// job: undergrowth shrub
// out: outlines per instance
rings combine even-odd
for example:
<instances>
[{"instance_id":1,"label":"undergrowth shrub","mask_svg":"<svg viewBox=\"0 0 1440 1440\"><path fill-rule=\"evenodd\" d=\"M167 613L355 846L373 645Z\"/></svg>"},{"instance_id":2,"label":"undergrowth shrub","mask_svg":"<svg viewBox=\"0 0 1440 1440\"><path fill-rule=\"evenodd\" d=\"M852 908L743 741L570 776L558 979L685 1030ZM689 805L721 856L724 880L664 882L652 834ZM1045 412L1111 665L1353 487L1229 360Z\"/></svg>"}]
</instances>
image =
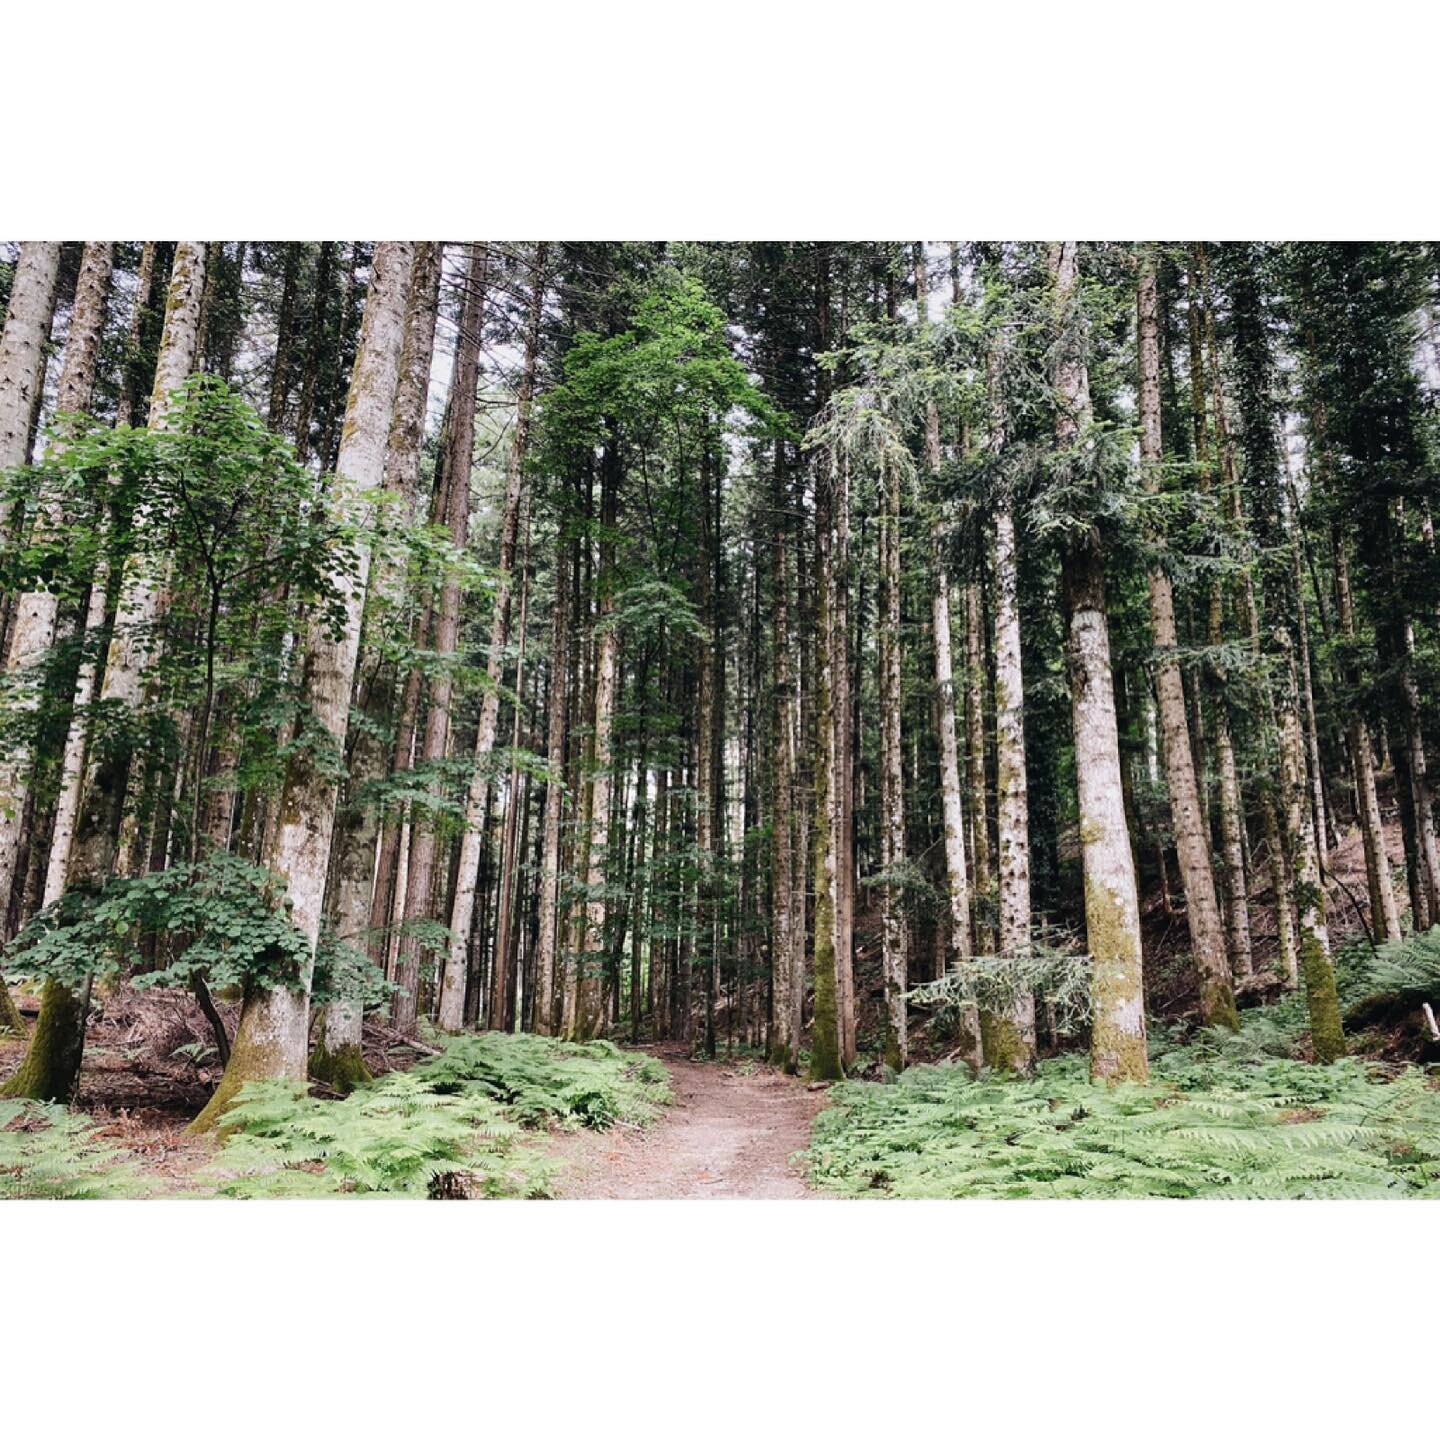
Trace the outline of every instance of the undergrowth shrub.
<instances>
[{"instance_id":1,"label":"undergrowth shrub","mask_svg":"<svg viewBox=\"0 0 1440 1440\"><path fill-rule=\"evenodd\" d=\"M439 1094L413 1072L391 1074L337 1102L313 1099L299 1085L279 1080L247 1084L226 1117L227 1139L217 1165L212 1168L221 1194L236 1197L317 1197L351 1194L426 1196L463 1171L473 1188L486 1195L535 1193L544 1178L523 1167L507 1173L511 1142L519 1129L496 1102L479 1093Z\"/></svg>"},{"instance_id":2,"label":"undergrowth shrub","mask_svg":"<svg viewBox=\"0 0 1440 1440\"><path fill-rule=\"evenodd\" d=\"M98 1135L93 1122L60 1106L31 1101L0 1101L0 1199L99 1199L137 1197L150 1189L128 1152Z\"/></svg>"},{"instance_id":3,"label":"undergrowth shrub","mask_svg":"<svg viewBox=\"0 0 1440 1440\"><path fill-rule=\"evenodd\" d=\"M443 1055L428 1060L412 1071L440 1093L476 1088L506 1105L513 1119L530 1126L558 1123L569 1128L583 1126L604 1130L614 1123L643 1124L652 1119L657 1105L669 1102L668 1072L658 1059L629 1057L613 1043L599 1039L585 1044L567 1045L535 1035L504 1035L493 1033L460 1036L448 1044Z\"/></svg>"},{"instance_id":4,"label":"undergrowth shrub","mask_svg":"<svg viewBox=\"0 0 1440 1440\"><path fill-rule=\"evenodd\" d=\"M464 1193L493 1197L547 1194L550 1173L540 1156L520 1142L522 1129L554 1124L572 1128L647 1123L670 1097L665 1067L653 1059L634 1059L607 1041L572 1046L534 1035L465 1035L449 1042L442 1053L403 1073L392 1073L338 1101L313 1099L299 1086L278 1081L248 1084L226 1117L227 1141L214 1170L222 1195L251 1197L353 1194L417 1196Z\"/></svg>"},{"instance_id":5,"label":"undergrowth shrub","mask_svg":"<svg viewBox=\"0 0 1440 1440\"><path fill-rule=\"evenodd\" d=\"M1277 1005L1228 1041L1208 1031L1189 1047L1160 1045L1153 1064L1151 1086L1092 1086L1083 1055L1044 1061L1033 1080L972 1079L962 1066L929 1066L907 1071L896 1085L848 1083L832 1091L834 1103L817 1118L809 1155L812 1178L820 1188L844 1194L919 1198L1206 1197L1257 1198L1354 1198L1440 1195L1440 1094L1417 1067L1394 1076L1356 1059L1319 1067L1270 1053L1290 1042L1290 1018Z\"/></svg>"}]
</instances>

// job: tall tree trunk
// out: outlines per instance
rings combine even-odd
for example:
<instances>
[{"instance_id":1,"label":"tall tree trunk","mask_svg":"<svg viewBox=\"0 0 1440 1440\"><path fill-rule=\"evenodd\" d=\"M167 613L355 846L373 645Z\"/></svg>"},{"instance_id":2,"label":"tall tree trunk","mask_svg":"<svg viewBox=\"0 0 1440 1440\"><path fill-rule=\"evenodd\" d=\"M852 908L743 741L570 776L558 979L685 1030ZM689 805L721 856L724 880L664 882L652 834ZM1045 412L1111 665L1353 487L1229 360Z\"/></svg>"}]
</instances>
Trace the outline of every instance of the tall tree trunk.
<instances>
[{"instance_id":1,"label":"tall tree trunk","mask_svg":"<svg viewBox=\"0 0 1440 1440\"><path fill-rule=\"evenodd\" d=\"M566 1039L591 1039L604 1029L602 986L608 904L606 894L613 777L612 733L618 677L618 633L614 624L613 559L603 559L598 578L602 589L596 629L600 631L594 691L593 729L594 741L586 874L586 897L577 965L574 1027ZM613 511L605 524L607 532L613 530Z\"/></svg>"},{"instance_id":2,"label":"tall tree trunk","mask_svg":"<svg viewBox=\"0 0 1440 1440\"><path fill-rule=\"evenodd\" d=\"M1270 776L1277 767L1267 762L1258 787L1258 798L1265 835L1274 901L1282 973L1292 977L1297 973L1296 908L1285 840ZM1239 477L1227 419L1213 309L1208 300L1208 262L1204 246L1198 247L1197 261L1200 292L1205 298L1202 309L1215 431L1228 518L1238 537L1246 535ZM1250 566L1244 567L1238 591L1243 606L1253 660L1261 661L1262 643L1254 577ZM1266 761L1273 762L1278 748L1278 724L1273 700L1267 689L1258 724ZM1216 644L1213 608L1217 602L1212 601L1212 644Z\"/></svg>"},{"instance_id":3,"label":"tall tree trunk","mask_svg":"<svg viewBox=\"0 0 1440 1440\"><path fill-rule=\"evenodd\" d=\"M88 758L66 877L66 887L96 893L114 872L131 758L128 745L116 744ZM78 1078L83 1049L88 986L77 992L50 980L43 989L40 1015L25 1061L3 1090L4 1095L57 1101L68 1099ZM123 567L115 629L109 648L100 702L136 714L142 706L156 624L162 609L162 584L155 572L137 563ZM186 380L194 363L197 322L207 257L202 242L182 242L176 249L148 423L151 431L165 428L170 393Z\"/></svg>"},{"instance_id":4,"label":"tall tree trunk","mask_svg":"<svg viewBox=\"0 0 1440 1440\"><path fill-rule=\"evenodd\" d=\"M891 1071L902 1071L909 1057L905 993L907 989L907 936L904 894L898 875L907 862L901 746L901 536L902 488L899 468L889 464L882 475L882 507L880 532L881 606L879 626L882 781L881 814L881 868L887 873L882 898L882 966L884 997L884 1063Z\"/></svg>"},{"instance_id":5,"label":"tall tree trunk","mask_svg":"<svg viewBox=\"0 0 1440 1440\"><path fill-rule=\"evenodd\" d=\"M1226 943L1232 974L1239 981L1252 975L1253 965L1244 854L1244 817L1231 729L1224 667L1213 659L1208 668L1214 691L1213 731L1218 782L1221 841L1221 872L1225 903ZM1196 459L1200 470L1202 492L1209 493L1212 488L1206 406L1199 277L1193 265L1187 274L1189 297L1187 316L1190 350L1191 407ZM1207 611L1207 640L1215 652L1223 643L1223 593L1218 580L1210 586Z\"/></svg>"},{"instance_id":6,"label":"tall tree trunk","mask_svg":"<svg viewBox=\"0 0 1440 1440\"><path fill-rule=\"evenodd\" d=\"M547 768L543 853L540 898L540 932L537 951L534 1026L536 1033L549 1036L555 1029L555 1003L558 962L557 939L561 930L558 901L560 881L562 820L566 793L564 781L567 742L570 579L573 567L574 537L566 537L563 519L556 540L555 585L549 665ZM664 771L659 778L663 787Z\"/></svg>"},{"instance_id":7,"label":"tall tree trunk","mask_svg":"<svg viewBox=\"0 0 1440 1440\"><path fill-rule=\"evenodd\" d=\"M1371 736L1362 710L1351 702L1348 740L1357 793L1357 808L1365 855L1373 925L1379 939L1400 940L1401 924L1385 842L1376 783ZM1332 529L1337 610L1341 632L1347 642L1354 642L1356 632L1346 544L1338 523ZM1359 681L1352 664L1347 665L1346 682L1353 689Z\"/></svg>"},{"instance_id":8,"label":"tall tree trunk","mask_svg":"<svg viewBox=\"0 0 1440 1440\"><path fill-rule=\"evenodd\" d=\"M1307 818L1309 803L1302 727L1296 704L1297 682L1289 633L1283 626L1275 628L1275 647L1288 671L1279 687L1281 764L1297 906L1299 966L1303 977L1315 1059L1323 1064L1344 1056L1346 1049L1325 916L1325 901L1314 828Z\"/></svg>"},{"instance_id":9,"label":"tall tree trunk","mask_svg":"<svg viewBox=\"0 0 1440 1440\"><path fill-rule=\"evenodd\" d=\"M84 249L56 401L56 413L82 413L90 408L113 268L113 243L92 241ZM50 589L25 592L15 605L6 665L8 685L21 689L14 708L32 713L40 706L42 682L35 673L54 645L59 596ZM32 759L28 746L22 740L0 759L0 903L10 898L22 836L22 820L28 799ZM51 498L35 523L53 536L60 533L67 520L59 501Z\"/></svg>"},{"instance_id":10,"label":"tall tree trunk","mask_svg":"<svg viewBox=\"0 0 1440 1440\"><path fill-rule=\"evenodd\" d=\"M829 561L830 693L833 735L831 739L831 859L834 870L834 939L841 1066L848 1071L857 1061L858 1046L854 967L855 849L854 814L854 745L850 635L849 459L842 454L835 469Z\"/></svg>"},{"instance_id":11,"label":"tall tree trunk","mask_svg":"<svg viewBox=\"0 0 1440 1440\"><path fill-rule=\"evenodd\" d=\"M358 504L381 485L398 383L414 251L413 242L382 242L377 248L347 405L344 434L337 466L338 474ZM290 757L274 825L267 837L264 859L268 868L285 877L291 917L313 948L319 938L338 788L327 767L307 750L296 750ZM310 963L305 964L293 987L252 988L246 994L231 1056L220 1085L191 1128L202 1131L215 1126L246 1081L265 1078L304 1078L308 1054ZM344 750L370 562L369 549L362 549L352 570L334 576L344 606L345 624L338 638L317 622L307 636L302 692L316 726L342 754Z\"/></svg>"},{"instance_id":12,"label":"tall tree trunk","mask_svg":"<svg viewBox=\"0 0 1440 1440\"><path fill-rule=\"evenodd\" d=\"M1066 608L1087 936L1093 966L1091 1076L1108 1082L1148 1080L1139 906L1134 864L1125 817L1108 630L1104 556L1098 532L1092 524L1068 544L1062 560L1062 584ZM1071 467L1079 457L1072 453L1089 445L1090 397L1078 301L1078 257L1075 242L1059 242L1053 253L1057 329L1061 337L1055 379L1058 403L1056 431L1062 466ZM1181 748L1189 761L1188 736ZM1182 695L1179 719L1184 725Z\"/></svg>"},{"instance_id":13,"label":"tall tree trunk","mask_svg":"<svg viewBox=\"0 0 1440 1440\"><path fill-rule=\"evenodd\" d=\"M477 388L489 259L487 246L471 242L453 375L448 448L445 469L447 484L446 524L451 545L458 554L467 548ZM404 1033L416 1026L422 947L418 929L434 918L435 871L439 840L435 815L412 814L411 850L395 980L398 986L391 1011L395 1026ZM452 657L457 652L462 592L458 575L453 570L443 579L432 650L440 660L430 679L420 762L430 773L427 789L438 803L442 786L433 773L448 751L453 683Z\"/></svg>"},{"instance_id":14,"label":"tall tree trunk","mask_svg":"<svg viewBox=\"0 0 1440 1440\"><path fill-rule=\"evenodd\" d=\"M1150 611L1156 651L1156 684L1172 822L1186 904L1186 916L1199 988L1200 1012L1203 1022L1238 1029L1238 1020L1210 858L1210 837L1203 821L1187 718L1183 680L1175 657L1178 643L1172 586L1162 560L1152 568L1149 579ZM1159 310L1154 254L1148 249L1141 255L1138 294L1139 393L1141 426L1140 451L1148 489L1153 493L1160 489L1158 470L1163 462L1160 391Z\"/></svg>"},{"instance_id":15,"label":"tall tree trunk","mask_svg":"<svg viewBox=\"0 0 1440 1440\"><path fill-rule=\"evenodd\" d=\"M0 344L0 471L24 465L29 457L32 423L43 389L49 333L56 302L61 248L59 242L25 242L19 249ZM0 502L0 539L8 538L12 519L10 502Z\"/></svg>"},{"instance_id":16,"label":"tall tree trunk","mask_svg":"<svg viewBox=\"0 0 1440 1440\"><path fill-rule=\"evenodd\" d=\"M272 369L267 415L268 427L277 432L283 430L292 381L292 359L295 341L294 324L304 246L298 243L285 243L281 301L277 316L276 348Z\"/></svg>"},{"instance_id":17,"label":"tall tree trunk","mask_svg":"<svg viewBox=\"0 0 1440 1440\"><path fill-rule=\"evenodd\" d=\"M982 955L994 954L996 945L990 912L993 869L987 790L984 700L987 678L985 625L979 583L970 579L962 588L965 618L965 669L966 785L970 801L969 849L972 878L972 923L975 950ZM983 543L976 539L974 565L983 570Z\"/></svg>"},{"instance_id":18,"label":"tall tree trunk","mask_svg":"<svg viewBox=\"0 0 1440 1440\"><path fill-rule=\"evenodd\" d=\"M541 313L545 294L547 248L542 242L534 255L529 325L501 526L499 563L487 665L487 684L482 702L474 750L474 771L466 799L466 828L461 840L458 875L450 915L450 947L444 968L437 1019L441 1030L458 1031L463 1021L467 969L466 952L474 918L476 885L489 788L489 765L497 728L504 655L509 639L510 613L525 461L527 451Z\"/></svg>"},{"instance_id":19,"label":"tall tree trunk","mask_svg":"<svg viewBox=\"0 0 1440 1440\"><path fill-rule=\"evenodd\" d=\"M367 784L384 776L387 756L380 733L393 717L394 682L379 656L362 652L360 672L368 677L359 700L371 723L356 736L348 768L347 787L351 800L338 818L332 861L335 942L360 954L371 950L380 810L362 799ZM397 498L399 511L406 521L413 514L436 323L443 246L438 242L419 242L415 246L405 333L394 412L388 437L382 487ZM340 993L325 1006L310 1063L310 1074L345 1092L368 1075L362 1055L363 1010L355 995ZM404 578L402 567L389 559L372 567L366 625L384 625L399 598Z\"/></svg>"},{"instance_id":20,"label":"tall tree trunk","mask_svg":"<svg viewBox=\"0 0 1440 1440\"><path fill-rule=\"evenodd\" d=\"M81 802L90 722L90 709L102 668L97 657L101 634L108 620L112 570L109 552L102 547L92 579L85 620L82 657L72 694L71 716L64 749L42 901L43 907L54 903L64 891L72 843ZM155 278L156 242L145 242L140 263L137 293L128 336L127 353L138 354ZM131 423L138 400L133 384L122 385L115 418L117 427Z\"/></svg>"},{"instance_id":21,"label":"tall tree trunk","mask_svg":"<svg viewBox=\"0 0 1440 1440\"><path fill-rule=\"evenodd\" d=\"M1028 956L1031 940L1030 856L1017 557L1013 496L1007 485L994 503L995 572L995 689L999 889L997 953L1012 960ZM1033 1066L1035 1046L1035 1012L1033 995L1027 991L1019 995L1011 1012L981 1012L982 1039L985 1063L1002 1071L1027 1071ZM997 459L1004 456L1008 438L1004 383L1006 336L996 335L988 359L991 419L990 447Z\"/></svg>"},{"instance_id":22,"label":"tall tree trunk","mask_svg":"<svg viewBox=\"0 0 1440 1440\"><path fill-rule=\"evenodd\" d=\"M832 478L835 458L827 454L820 457L816 472L816 570L818 577L815 706L817 761L814 767L815 799L814 850L815 897L814 940L814 1007L809 1074L812 1081L836 1080L843 1077L836 929L839 825L836 810L838 791L843 781L837 769L838 749L833 703L834 640L833 509Z\"/></svg>"},{"instance_id":23,"label":"tall tree trunk","mask_svg":"<svg viewBox=\"0 0 1440 1440\"><path fill-rule=\"evenodd\" d=\"M496 932L488 1028L506 1030L513 1029L514 972L512 968L511 941L515 920L517 826L522 800L522 777L519 764L519 751L524 704L526 641L529 594L529 524L527 518L520 573L520 603L517 623L518 645L514 690L515 698L511 742L512 760L508 779L507 800L503 833L499 904Z\"/></svg>"},{"instance_id":24,"label":"tall tree trunk","mask_svg":"<svg viewBox=\"0 0 1440 1440\"><path fill-rule=\"evenodd\" d=\"M785 481L783 440L775 442L772 530L772 562L774 743L771 856L772 860L771 951L773 997L771 1031L771 1061L788 1073L796 1073L800 1046L800 1014L803 1001L803 974L794 974L793 915L793 883L795 739L794 698L790 633L788 491Z\"/></svg>"}]
</instances>

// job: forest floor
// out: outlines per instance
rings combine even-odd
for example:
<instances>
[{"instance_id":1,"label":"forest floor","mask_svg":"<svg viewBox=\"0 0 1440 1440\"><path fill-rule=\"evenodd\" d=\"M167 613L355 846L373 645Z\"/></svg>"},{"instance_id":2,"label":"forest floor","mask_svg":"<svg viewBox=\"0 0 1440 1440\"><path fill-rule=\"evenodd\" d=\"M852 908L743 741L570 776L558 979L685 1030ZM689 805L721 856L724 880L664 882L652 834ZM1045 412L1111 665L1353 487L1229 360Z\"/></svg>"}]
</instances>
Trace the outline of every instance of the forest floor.
<instances>
[{"instance_id":1,"label":"forest floor","mask_svg":"<svg viewBox=\"0 0 1440 1440\"><path fill-rule=\"evenodd\" d=\"M803 1199L812 1195L804 1181L801 1161L791 1159L809 1146L812 1121L827 1100L823 1091L810 1090L804 1082L752 1061L699 1062L691 1060L684 1046L651 1047L670 1071L674 1103L656 1123L642 1131L617 1129L554 1137L555 1156L564 1166L555 1180L555 1196L564 1199Z\"/></svg>"}]
</instances>

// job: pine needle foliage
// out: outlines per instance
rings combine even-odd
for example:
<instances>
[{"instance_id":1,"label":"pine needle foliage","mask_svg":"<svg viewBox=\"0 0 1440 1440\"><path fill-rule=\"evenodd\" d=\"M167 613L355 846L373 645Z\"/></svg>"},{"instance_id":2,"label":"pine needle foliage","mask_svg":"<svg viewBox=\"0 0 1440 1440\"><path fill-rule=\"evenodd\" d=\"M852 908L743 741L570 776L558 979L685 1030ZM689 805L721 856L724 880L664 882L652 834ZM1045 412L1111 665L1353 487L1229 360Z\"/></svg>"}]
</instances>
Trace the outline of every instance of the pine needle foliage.
<instances>
[{"instance_id":1,"label":"pine needle foliage","mask_svg":"<svg viewBox=\"0 0 1440 1440\"><path fill-rule=\"evenodd\" d=\"M94 1122L63 1107L31 1101L0 1101L0 1199L93 1199L134 1198L146 1194L149 1188L128 1152L97 1135Z\"/></svg>"},{"instance_id":2,"label":"pine needle foliage","mask_svg":"<svg viewBox=\"0 0 1440 1440\"><path fill-rule=\"evenodd\" d=\"M1083 1056L1044 1061L1032 1081L970 1077L964 1066L916 1066L891 1086L851 1082L835 1089L834 1104L817 1118L809 1159L813 1180L821 1189L853 1196L917 1198L1385 1198L1440 1195L1440 1092L1419 1068L1409 1067L1396 1076L1352 1058L1324 1068L1265 1053L1277 1036L1273 1026L1262 1035L1250 1024L1233 1047L1208 1034L1200 1045L1159 1049L1149 1086L1098 1087L1090 1084Z\"/></svg>"}]
</instances>

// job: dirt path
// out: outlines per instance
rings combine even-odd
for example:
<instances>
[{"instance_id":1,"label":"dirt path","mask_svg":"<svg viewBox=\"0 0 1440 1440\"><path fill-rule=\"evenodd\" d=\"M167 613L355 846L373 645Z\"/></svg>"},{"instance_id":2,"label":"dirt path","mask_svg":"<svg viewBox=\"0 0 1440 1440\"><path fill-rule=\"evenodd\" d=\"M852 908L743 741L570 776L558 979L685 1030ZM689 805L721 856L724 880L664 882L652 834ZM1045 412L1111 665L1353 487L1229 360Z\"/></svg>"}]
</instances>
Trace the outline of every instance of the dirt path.
<instances>
[{"instance_id":1,"label":"dirt path","mask_svg":"<svg viewBox=\"0 0 1440 1440\"><path fill-rule=\"evenodd\" d=\"M658 1122L644 1132L614 1130L584 1135L556 1152L565 1161L555 1189L559 1198L672 1199L803 1199L811 1196L791 1155L808 1146L812 1119L825 1102L824 1092L810 1092L803 1082L762 1066L749 1074L729 1063L692 1063L680 1051L661 1054L670 1071L675 1102Z\"/></svg>"}]
</instances>

